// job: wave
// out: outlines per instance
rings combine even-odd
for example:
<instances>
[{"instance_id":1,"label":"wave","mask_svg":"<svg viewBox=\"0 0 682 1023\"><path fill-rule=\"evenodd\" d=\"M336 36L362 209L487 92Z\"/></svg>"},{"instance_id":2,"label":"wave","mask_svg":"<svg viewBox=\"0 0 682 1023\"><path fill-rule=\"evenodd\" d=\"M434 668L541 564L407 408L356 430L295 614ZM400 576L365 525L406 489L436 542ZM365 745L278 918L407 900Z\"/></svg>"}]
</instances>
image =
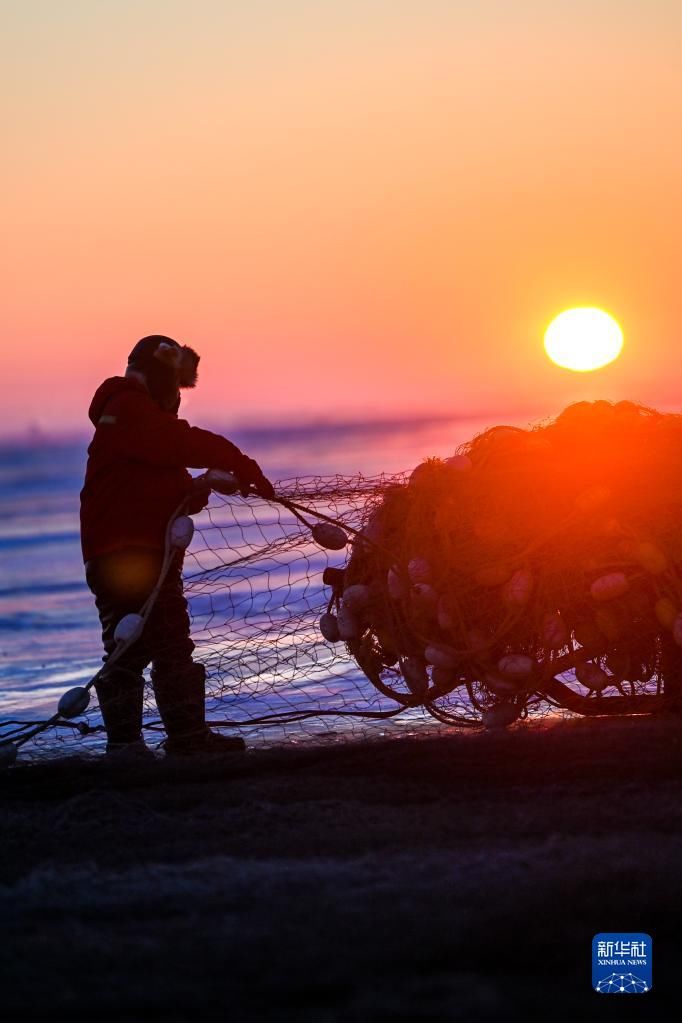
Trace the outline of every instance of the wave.
<instances>
[{"instance_id":1,"label":"wave","mask_svg":"<svg viewBox=\"0 0 682 1023\"><path fill-rule=\"evenodd\" d=\"M35 612L19 612L5 616L0 616L0 632L24 632L30 630L45 632L52 631L63 632L84 629L84 624L82 620L70 621L63 616L51 616Z\"/></svg>"},{"instance_id":2,"label":"wave","mask_svg":"<svg viewBox=\"0 0 682 1023\"><path fill-rule=\"evenodd\" d=\"M37 595L48 595L79 592L84 592L88 590L86 582L71 582L58 583L46 582L38 582L21 586L15 586L4 588L0 588L0 598L15 597L21 597Z\"/></svg>"},{"instance_id":3,"label":"wave","mask_svg":"<svg viewBox=\"0 0 682 1023\"><path fill-rule=\"evenodd\" d=\"M0 537L0 550L5 550L17 547L27 547L39 545L45 545L53 543L76 543L80 544L80 535L78 531L60 533L32 533L24 535L20 534L14 536L4 537Z\"/></svg>"}]
</instances>

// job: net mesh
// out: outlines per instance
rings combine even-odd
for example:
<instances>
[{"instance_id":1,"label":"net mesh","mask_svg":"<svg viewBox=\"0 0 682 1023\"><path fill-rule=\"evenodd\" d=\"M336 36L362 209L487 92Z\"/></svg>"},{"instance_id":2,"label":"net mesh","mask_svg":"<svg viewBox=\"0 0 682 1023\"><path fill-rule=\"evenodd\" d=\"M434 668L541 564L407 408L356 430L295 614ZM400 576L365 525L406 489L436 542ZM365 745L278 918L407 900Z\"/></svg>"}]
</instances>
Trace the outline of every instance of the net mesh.
<instances>
[{"instance_id":1,"label":"net mesh","mask_svg":"<svg viewBox=\"0 0 682 1023\"><path fill-rule=\"evenodd\" d=\"M309 527L287 507L251 498L213 496L209 507L197 518L193 544L185 559L185 592L188 597L198 655L207 668L207 713L213 724L268 726L268 735L273 736L272 726L298 725L289 733L301 732L304 719L306 733L329 734L330 729L352 730L354 720L389 717L401 710L368 680L345 645L325 641L318 624L328 607L331 591L324 581L329 569L342 569L348 552L324 550L313 538ZM321 476L279 481L276 493L286 501L306 506L306 521L315 522L319 514L340 521L352 529L360 530L370 511L392 487L405 485L405 476Z\"/></svg>"},{"instance_id":2,"label":"net mesh","mask_svg":"<svg viewBox=\"0 0 682 1023\"><path fill-rule=\"evenodd\" d=\"M245 729L249 735L299 740L311 735L356 733L370 721L397 722L412 727L427 721L463 727L502 726L558 708L583 714L640 713L679 705L682 632L682 496L680 464L682 418L628 403L594 402L571 406L556 419L527 430L499 427L484 431L446 460L429 459L408 476L313 476L279 482L276 502L214 494L207 508L195 518L195 534L185 557L184 576L197 658L207 668L207 717L211 723ZM92 727L94 707L67 728L85 735ZM22 741L30 735L26 727L8 723L3 735ZM150 691L145 726L160 728Z\"/></svg>"}]
</instances>

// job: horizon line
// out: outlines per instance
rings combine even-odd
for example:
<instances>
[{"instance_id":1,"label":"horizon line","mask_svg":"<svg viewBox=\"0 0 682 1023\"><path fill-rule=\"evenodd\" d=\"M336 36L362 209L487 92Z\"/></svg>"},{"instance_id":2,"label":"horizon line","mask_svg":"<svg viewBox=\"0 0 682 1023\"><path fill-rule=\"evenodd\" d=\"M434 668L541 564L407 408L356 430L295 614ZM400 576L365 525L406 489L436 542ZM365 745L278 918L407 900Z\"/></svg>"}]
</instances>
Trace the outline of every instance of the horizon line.
<instances>
[{"instance_id":1,"label":"horizon line","mask_svg":"<svg viewBox=\"0 0 682 1023\"><path fill-rule=\"evenodd\" d=\"M295 411L278 416L249 417L219 424L213 417L207 418L203 424L192 423L215 432L272 433L278 430L289 435L308 432L312 429L349 430L374 429L386 429L472 420L498 419L501 415L516 419L528 416L533 418L533 410L508 408L502 412L489 410L474 410L455 413L443 411L436 413L391 413L380 416L313 414L302 420ZM41 423L30 423L19 429L4 431L0 430L0 444L23 444L44 441L52 443L84 440L92 434L93 427L45 426Z\"/></svg>"}]
</instances>

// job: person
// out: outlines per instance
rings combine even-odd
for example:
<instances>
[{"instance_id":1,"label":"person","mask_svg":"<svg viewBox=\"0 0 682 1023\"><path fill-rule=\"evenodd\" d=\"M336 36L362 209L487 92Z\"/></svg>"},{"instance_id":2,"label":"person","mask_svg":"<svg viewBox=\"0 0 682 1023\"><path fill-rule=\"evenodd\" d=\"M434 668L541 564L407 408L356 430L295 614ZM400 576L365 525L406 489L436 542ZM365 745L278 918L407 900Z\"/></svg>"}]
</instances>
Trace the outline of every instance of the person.
<instances>
[{"instance_id":1,"label":"person","mask_svg":"<svg viewBox=\"0 0 682 1023\"><path fill-rule=\"evenodd\" d=\"M152 756L142 737L144 670L151 663L151 679L158 709L166 733L165 752L179 755L244 749L242 738L213 732L205 722L205 667L191 658L194 650L182 580L183 551L176 552L141 635L106 671L106 663L116 646L114 631L125 614L138 613L158 580L164 557L167 524L183 500L185 512L195 513L205 506L211 489L197 484L186 469L211 467L234 473L244 496L253 491L268 500L274 496L273 488L256 462L223 436L192 426L178 416L181 389L196 386L199 357L192 348L160 334L141 338L130 354L125 375L106 379L94 394L88 414L96 430L89 448L84 484L80 496L81 545L87 584L93 593L102 628L105 667L95 684L107 737L107 753L129 753Z\"/></svg>"}]
</instances>

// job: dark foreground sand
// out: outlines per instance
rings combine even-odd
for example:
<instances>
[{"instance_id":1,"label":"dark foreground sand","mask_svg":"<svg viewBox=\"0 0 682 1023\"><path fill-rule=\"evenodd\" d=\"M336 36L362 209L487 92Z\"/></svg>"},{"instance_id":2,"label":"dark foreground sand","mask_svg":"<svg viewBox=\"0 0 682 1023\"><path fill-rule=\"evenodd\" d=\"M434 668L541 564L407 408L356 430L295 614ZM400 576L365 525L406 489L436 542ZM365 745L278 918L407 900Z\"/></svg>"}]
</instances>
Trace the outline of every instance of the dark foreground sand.
<instances>
[{"instance_id":1,"label":"dark foreground sand","mask_svg":"<svg viewBox=\"0 0 682 1023\"><path fill-rule=\"evenodd\" d=\"M0 1002L8 1020L20 1011L39 1019L392 1021L514 1019L534 1010L540 1018L679 1018L682 999L681 719L573 722L505 734L401 739L314 749L268 750L213 761L155 764L131 770L91 761L17 766L0 779L3 825L0 888L2 939ZM651 932L654 943L654 991L644 996L598 996L590 987L590 938L603 929Z\"/></svg>"}]
</instances>

